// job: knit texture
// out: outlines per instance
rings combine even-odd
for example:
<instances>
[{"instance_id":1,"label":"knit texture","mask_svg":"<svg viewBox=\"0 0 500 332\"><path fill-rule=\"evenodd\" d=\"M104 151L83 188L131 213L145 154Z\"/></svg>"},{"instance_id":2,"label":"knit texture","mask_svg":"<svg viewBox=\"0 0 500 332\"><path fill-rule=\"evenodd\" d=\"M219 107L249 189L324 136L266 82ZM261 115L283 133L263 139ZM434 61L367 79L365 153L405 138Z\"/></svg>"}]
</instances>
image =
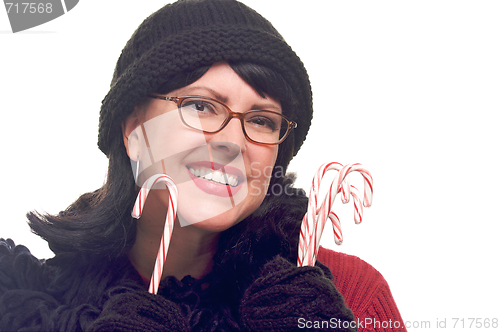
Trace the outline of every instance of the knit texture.
<instances>
[{"instance_id":1,"label":"knit texture","mask_svg":"<svg viewBox=\"0 0 500 332\"><path fill-rule=\"evenodd\" d=\"M212 293L208 289L203 290L200 283L189 277L180 282L172 277L164 283L158 295L149 294L137 273L126 258L111 261L89 259L85 257L64 257L42 262L34 258L24 246L15 246L12 240L0 240L0 330L14 331L18 330L111 331L284 331L299 330L297 322L300 317L312 321L328 320L333 317L349 321L355 320L352 312L347 308L341 295L325 275L331 276L331 272L325 267L308 267L298 268L288 261L278 256L262 266L255 279L244 293L236 312L217 300L224 294ZM356 331L352 328L340 331Z\"/></svg>"},{"instance_id":2,"label":"knit texture","mask_svg":"<svg viewBox=\"0 0 500 332\"><path fill-rule=\"evenodd\" d=\"M376 331L380 332L385 331L406 331L404 323L390 290L388 283L378 271L360 258L320 247L317 258L331 269L333 276L332 280L339 291L344 297L348 307L352 310L359 324L357 330L361 332ZM386 325L392 323L392 325Z\"/></svg>"},{"instance_id":3,"label":"knit texture","mask_svg":"<svg viewBox=\"0 0 500 332\"><path fill-rule=\"evenodd\" d=\"M115 295L108 300L97 320L90 326L89 331L123 331L123 332L135 330L144 331L189 331L189 327L187 322L184 318L180 309L176 304L162 297L144 292L129 292Z\"/></svg>"},{"instance_id":4,"label":"knit texture","mask_svg":"<svg viewBox=\"0 0 500 332\"><path fill-rule=\"evenodd\" d=\"M172 277L162 280L157 297L147 293L147 286L124 254L115 258L77 251L59 253L50 260L38 260L22 245L15 245L12 240L0 240L0 331L33 330L43 331L170 330L214 331L267 330L286 331L298 329L299 318L312 322L329 322L332 318L346 322L355 318L362 323L369 319L380 321L378 326L360 326L359 331L393 331L398 329L384 329L380 323L402 320L387 283L379 272L359 258L320 248L316 267L295 267L301 219L307 208L307 198L303 192L293 189L294 195L279 195L265 203L267 207L253 214L244 221L221 234L212 272L199 281L187 276L180 281Z\"/></svg>"},{"instance_id":5,"label":"knit texture","mask_svg":"<svg viewBox=\"0 0 500 332\"><path fill-rule=\"evenodd\" d=\"M115 330L119 331L132 330L140 331L161 330L221 331L284 331L292 329L299 315L308 320L320 320L327 316L350 320L354 318L330 280L333 274L324 266L299 268L295 266L301 218L307 207L307 198L302 190L288 187L287 194L273 196L249 217L221 234L217 251L213 258L213 270L201 280L195 280L189 276L180 281L172 277L162 280L158 295L147 294L147 287L124 253L118 256L99 255L82 251L60 251L51 259L42 262L32 256L27 247L17 246L10 240L0 240L0 330L100 331Z\"/></svg>"},{"instance_id":6,"label":"knit texture","mask_svg":"<svg viewBox=\"0 0 500 332\"><path fill-rule=\"evenodd\" d=\"M319 247L318 259L327 265L321 269L309 267L297 268L287 261L277 257L264 266L255 282L246 289L238 314L232 313L230 308L213 305L213 298L218 294L201 286L212 281L210 275L200 281L186 276L181 282L172 277L162 282L158 296L148 294L141 278L127 260L76 263L73 259L67 260L63 258L48 262L40 261L33 257L25 246L15 246L13 240L0 240L0 330L14 331L20 329L51 331L57 330L72 331L131 331L202 331L209 330L230 331L247 330L256 331L275 330L290 331L297 327L297 317L306 317L310 320L324 321L334 317L346 320L353 319L342 298L354 314L356 321L361 323L357 331L406 331L402 319L386 281L378 271L359 258ZM382 324L390 321L393 328L384 328ZM367 325L368 319L379 324ZM395 328L395 322L400 322L401 328ZM325 276L334 282L325 282ZM237 319L241 316L241 328ZM58 265L66 266L62 270ZM87 266L86 272L81 266ZM332 288L334 284L339 292Z\"/></svg>"},{"instance_id":7,"label":"knit texture","mask_svg":"<svg viewBox=\"0 0 500 332\"><path fill-rule=\"evenodd\" d=\"M328 321L332 318L347 322L355 321L351 311L347 308L341 295L325 277L320 269L313 267L306 267L298 268L282 258L278 258L265 265L260 277L248 288L242 301L241 310L241 316L246 330L253 331L288 331L299 330L298 323L302 319L310 321ZM356 331L356 328L340 328L336 331Z\"/></svg>"},{"instance_id":8,"label":"knit texture","mask_svg":"<svg viewBox=\"0 0 500 332\"><path fill-rule=\"evenodd\" d=\"M117 63L109 91L102 103L100 115L98 144L100 149L108 155L112 140L121 139L120 124L140 101L176 75L219 62L249 62L270 68L281 74L291 87L299 104L288 110L283 110L286 116L300 124L292 133L294 142L293 155L295 155L304 141L312 119L312 94L308 76L302 62L274 28L267 20L250 8L234 0L182 0L162 8L147 18L135 32L124 48Z\"/></svg>"}]
</instances>

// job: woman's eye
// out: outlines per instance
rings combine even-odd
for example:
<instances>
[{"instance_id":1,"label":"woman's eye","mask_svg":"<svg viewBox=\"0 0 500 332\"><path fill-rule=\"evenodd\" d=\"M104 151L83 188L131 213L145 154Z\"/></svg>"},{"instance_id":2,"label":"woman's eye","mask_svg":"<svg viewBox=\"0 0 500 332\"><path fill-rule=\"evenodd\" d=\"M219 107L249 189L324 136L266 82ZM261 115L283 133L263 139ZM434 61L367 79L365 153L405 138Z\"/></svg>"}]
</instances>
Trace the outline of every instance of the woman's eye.
<instances>
[{"instance_id":1,"label":"woman's eye","mask_svg":"<svg viewBox=\"0 0 500 332\"><path fill-rule=\"evenodd\" d=\"M255 116L246 121L253 125L257 127L260 127L267 130L272 131L276 130L277 128L276 122L269 118L264 116Z\"/></svg>"},{"instance_id":2,"label":"woman's eye","mask_svg":"<svg viewBox=\"0 0 500 332\"><path fill-rule=\"evenodd\" d=\"M195 111L199 113L216 113L216 111L215 107L211 104L207 102L201 101L187 101L183 106L183 108L187 108L193 111Z\"/></svg>"}]
</instances>

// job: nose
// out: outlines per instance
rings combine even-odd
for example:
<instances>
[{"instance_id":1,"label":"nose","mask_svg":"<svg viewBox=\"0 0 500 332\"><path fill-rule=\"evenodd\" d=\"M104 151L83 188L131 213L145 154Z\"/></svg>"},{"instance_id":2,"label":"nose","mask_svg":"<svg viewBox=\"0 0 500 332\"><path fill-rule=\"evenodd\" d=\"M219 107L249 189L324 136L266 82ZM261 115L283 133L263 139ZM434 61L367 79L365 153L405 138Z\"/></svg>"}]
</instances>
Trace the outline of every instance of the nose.
<instances>
[{"instance_id":1,"label":"nose","mask_svg":"<svg viewBox=\"0 0 500 332\"><path fill-rule=\"evenodd\" d=\"M227 125L219 132L213 135L210 140L210 145L212 149L220 153L222 153L228 156L235 157L241 152L244 152L246 149L246 143L247 141L242 128L241 123L239 119L231 119Z\"/></svg>"}]
</instances>

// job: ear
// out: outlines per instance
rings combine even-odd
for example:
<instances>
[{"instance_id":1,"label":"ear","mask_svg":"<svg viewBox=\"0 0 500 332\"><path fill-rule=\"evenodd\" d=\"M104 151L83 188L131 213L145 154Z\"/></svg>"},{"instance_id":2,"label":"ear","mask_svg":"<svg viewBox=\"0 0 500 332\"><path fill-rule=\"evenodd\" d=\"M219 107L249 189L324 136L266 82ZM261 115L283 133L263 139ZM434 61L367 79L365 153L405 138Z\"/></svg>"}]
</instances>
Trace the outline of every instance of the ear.
<instances>
[{"instance_id":1,"label":"ear","mask_svg":"<svg viewBox=\"0 0 500 332\"><path fill-rule=\"evenodd\" d=\"M141 113L135 108L133 113L126 118L121 124L124 144L128 155L131 160L137 161L138 156L140 155L140 146L139 137L136 130L141 130L140 127L142 123L139 114Z\"/></svg>"}]
</instances>

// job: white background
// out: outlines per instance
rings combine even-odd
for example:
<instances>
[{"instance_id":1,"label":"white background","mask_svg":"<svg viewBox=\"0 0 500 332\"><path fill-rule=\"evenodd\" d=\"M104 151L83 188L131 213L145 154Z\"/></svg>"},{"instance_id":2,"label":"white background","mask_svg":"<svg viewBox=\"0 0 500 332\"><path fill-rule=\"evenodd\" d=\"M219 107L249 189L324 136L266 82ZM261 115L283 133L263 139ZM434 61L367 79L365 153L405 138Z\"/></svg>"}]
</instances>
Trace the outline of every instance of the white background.
<instances>
[{"instance_id":1,"label":"white background","mask_svg":"<svg viewBox=\"0 0 500 332\"><path fill-rule=\"evenodd\" d=\"M302 59L309 72L314 93L315 113L310 133L301 151L291 164L290 170L298 172L298 185L308 190L315 171L324 161L361 162L371 170L375 181L374 205L365 211L365 219L361 225L353 225L352 204L344 205L337 199L337 211L342 221L345 243L341 246L335 246L329 224L321 241L324 246L361 257L380 271L388 281L404 320L413 324L428 321L435 327L437 320L447 319L447 328L452 329L455 318L464 318L466 328L470 323L467 318L500 318L498 256L500 161L498 157L500 96L500 4L496 1L275 1L245 0L248 4L270 20ZM31 234L25 222L25 213L33 209L55 213L64 209L81 194L100 187L105 178L107 160L97 147L97 131L100 103L108 90L115 63L128 38L145 17L163 5L164 1L82 0L74 9L58 19L25 32L11 34L6 11L0 10L1 172L2 179L0 236L27 245L38 258L53 256L44 242ZM355 173L352 180L361 180Z\"/></svg>"}]
</instances>

